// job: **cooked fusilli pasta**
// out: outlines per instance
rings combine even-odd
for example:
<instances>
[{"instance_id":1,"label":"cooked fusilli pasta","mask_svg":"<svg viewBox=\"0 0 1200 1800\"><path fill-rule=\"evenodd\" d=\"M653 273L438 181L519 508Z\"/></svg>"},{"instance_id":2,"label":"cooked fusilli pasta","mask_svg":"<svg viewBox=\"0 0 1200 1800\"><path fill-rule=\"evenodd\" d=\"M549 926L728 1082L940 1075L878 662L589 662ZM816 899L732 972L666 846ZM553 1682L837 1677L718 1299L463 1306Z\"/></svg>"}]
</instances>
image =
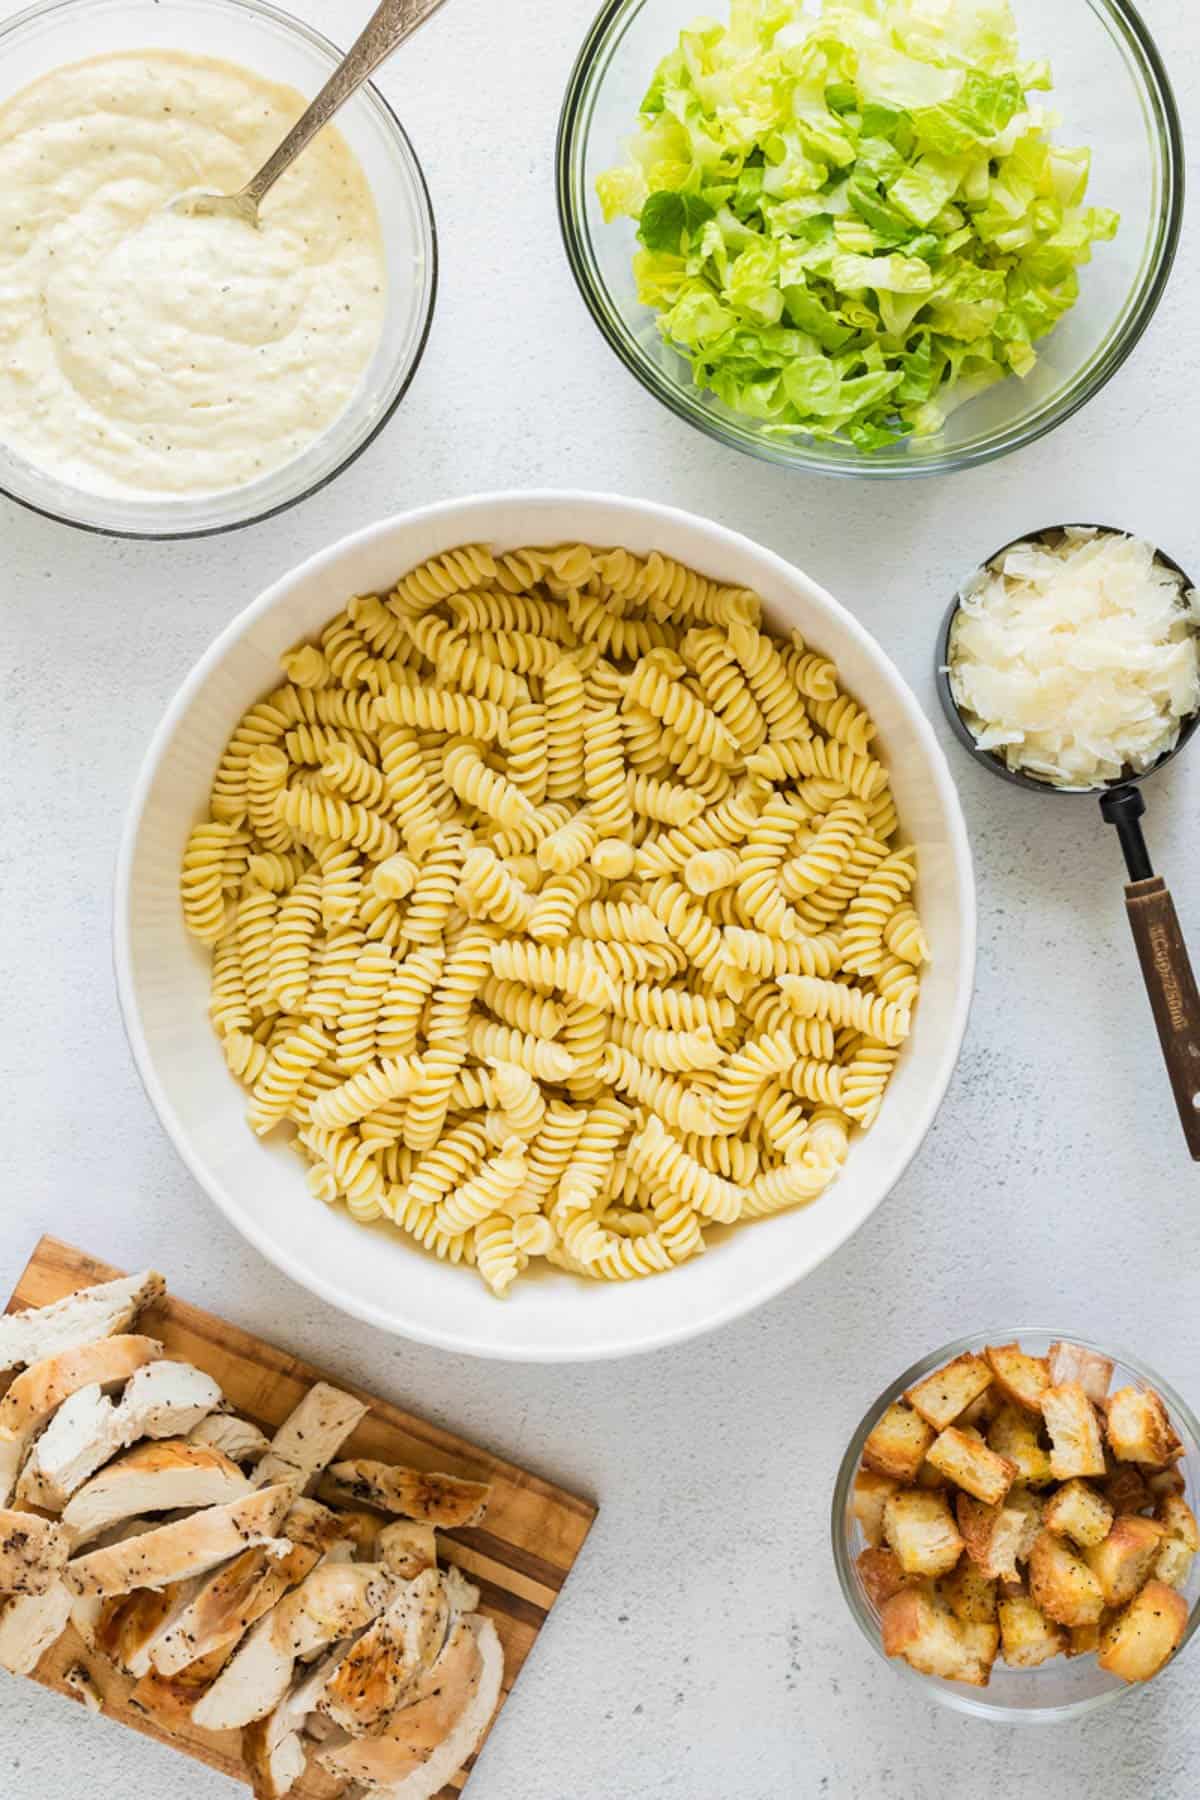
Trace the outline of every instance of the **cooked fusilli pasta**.
<instances>
[{"instance_id":1,"label":"cooked fusilli pasta","mask_svg":"<svg viewBox=\"0 0 1200 1800\"><path fill-rule=\"evenodd\" d=\"M505 551L467 545L431 558L384 594L355 595L318 636L283 653L283 681L240 720L215 772L209 814L189 835L180 879L185 926L212 954L211 1016L229 1072L250 1090L248 1118L256 1133L295 1132L315 1196L362 1221L381 1220L448 1262L471 1265L499 1296L538 1258L581 1278L623 1281L663 1272L704 1251L710 1231L813 1201L838 1174L853 1132L873 1122L912 1020L928 946L910 895L915 879L870 717L798 635L780 643L763 623L760 601L663 557L570 544Z\"/></svg>"}]
</instances>

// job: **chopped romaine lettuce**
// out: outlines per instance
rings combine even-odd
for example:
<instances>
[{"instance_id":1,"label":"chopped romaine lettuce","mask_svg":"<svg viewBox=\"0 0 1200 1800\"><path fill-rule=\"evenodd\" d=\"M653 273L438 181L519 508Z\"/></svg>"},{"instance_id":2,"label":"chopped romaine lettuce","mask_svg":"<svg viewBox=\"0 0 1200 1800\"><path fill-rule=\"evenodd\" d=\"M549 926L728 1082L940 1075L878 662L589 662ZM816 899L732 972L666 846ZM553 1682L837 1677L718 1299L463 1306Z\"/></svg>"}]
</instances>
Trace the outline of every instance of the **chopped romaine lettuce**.
<instances>
[{"instance_id":1,"label":"chopped romaine lettuce","mask_svg":"<svg viewBox=\"0 0 1200 1800\"><path fill-rule=\"evenodd\" d=\"M1029 95L1051 85L1046 64L1021 62L1009 0L827 0L816 17L798 0L732 0L728 25L700 21L662 61L647 91L628 162L602 176L597 187L606 217L629 216L639 221L635 272L640 300L657 311L661 334L690 361L695 382L772 430L841 438L867 450L939 431L949 410L1004 375L1026 376L1038 361L1034 346L1076 302L1079 266L1118 228L1115 213L1085 204L1090 153L1051 142L1048 116Z\"/></svg>"}]
</instances>

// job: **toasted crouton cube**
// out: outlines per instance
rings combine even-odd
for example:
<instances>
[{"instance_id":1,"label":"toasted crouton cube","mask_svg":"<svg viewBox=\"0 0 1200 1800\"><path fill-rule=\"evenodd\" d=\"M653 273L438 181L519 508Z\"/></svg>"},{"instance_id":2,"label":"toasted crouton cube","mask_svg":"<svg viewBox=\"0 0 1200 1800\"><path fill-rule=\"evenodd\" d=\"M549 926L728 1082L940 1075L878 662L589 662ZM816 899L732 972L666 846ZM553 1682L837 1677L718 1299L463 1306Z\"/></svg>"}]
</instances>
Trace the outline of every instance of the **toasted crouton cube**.
<instances>
[{"instance_id":1,"label":"toasted crouton cube","mask_svg":"<svg viewBox=\"0 0 1200 1800\"><path fill-rule=\"evenodd\" d=\"M1077 1478L1063 1484L1048 1500L1043 1509L1043 1521L1048 1530L1060 1536L1068 1537L1081 1547L1087 1547L1100 1542L1107 1536L1114 1518L1114 1508L1099 1491L1083 1480Z\"/></svg>"},{"instance_id":2,"label":"toasted crouton cube","mask_svg":"<svg viewBox=\"0 0 1200 1800\"><path fill-rule=\"evenodd\" d=\"M977 1432L950 1426L940 1433L928 1453L927 1462L963 1490L984 1503L995 1504L1002 1500L1012 1485L1017 1473L1017 1465L989 1448Z\"/></svg>"},{"instance_id":3,"label":"toasted crouton cube","mask_svg":"<svg viewBox=\"0 0 1200 1800\"><path fill-rule=\"evenodd\" d=\"M897 1490L898 1482L893 1478L865 1468L859 1470L854 1477L852 1492L852 1509L868 1545L875 1546L881 1543L883 1534L883 1511L889 1497Z\"/></svg>"},{"instance_id":4,"label":"toasted crouton cube","mask_svg":"<svg viewBox=\"0 0 1200 1800\"><path fill-rule=\"evenodd\" d=\"M1038 1496L1025 1487L1013 1487L1005 1502L1006 1507L1021 1511L1023 1527L1016 1553L1018 1563L1026 1562L1042 1526L1042 1503Z\"/></svg>"},{"instance_id":5,"label":"toasted crouton cube","mask_svg":"<svg viewBox=\"0 0 1200 1800\"><path fill-rule=\"evenodd\" d=\"M1161 1470L1153 1471L1139 1471L1149 1496L1147 1504L1159 1502L1164 1496L1171 1494L1184 1494L1186 1485L1183 1474L1177 1465L1171 1465ZM1121 1465L1121 1474L1129 1470L1129 1465ZM1140 1510L1139 1507L1119 1510Z\"/></svg>"},{"instance_id":6,"label":"toasted crouton cube","mask_svg":"<svg viewBox=\"0 0 1200 1800\"><path fill-rule=\"evenodd\" d=\"M1159 1671L1181 1639L1188 1620L1189 1608L1185 1597L1158 1580L1150 1580L1104 1632L1098 1660L1100 1666L1130 1683L1148 1680Z\"/></svg>"},{"instance_id":7,"label":"toasted crouton cube","mask_svg":"<svg viewBox=\"0 0 1200 1800\"><path fill-rule=\"evenodd\" d=\"M959 1629L966 1647L977 1660L980 1667L984 1672L983 1679L977 1685L986 1685L999 1650L1000 1634L998 1623L994 1621L959 1621Z\"/></svg>"},{"instance_id":8,"label":"toasted crouton cube","mask_svg":"<svg viewBox=\"0 0 1200 1800\"><path fill-rule=\"evenodd\" d=\"M1042 1395L1050 1383L1046 1359L1032 1357L1023 1352L1017 1342L1002 1346L988 1346L984 1354L1000 1393L1013 1404L1035 1413L1040 1412Z\"/></svg>"},{"instance_id":9,"label":"toasted crouton cube","mask_svg":"<svg viewBox=\"0 0 1200 1800\"><path fill-rule=\"evenodd\" d=\"M1040 1533L1031 1550L1029 1561L1029 1581L1032 1598L1049 1619L1069 1627L1098 1624L1104 1608L1104 1596L1099 1581L1083 1560L1064 1540L1049 1530Z\"/></svg>"},{"instance_id":10,"label":"toasted crouton cube","mask_svg":"<svg viewBox=\"0 0 1200 1800\"><path fill-rule=\"evenodd\" d=\"M1113 1392L1107 1403L1106 1432L1109 1444L1118 1461L1143 1463L1156 1470L1176 1460L1182 1453L1181 1441L1171 1425L1167 1410L1160 1396L1153 1390L1141 1390L1128 1386Z\"/></svg>"},{"instance_id":11,"label":"toasted crouton cube","mask_svg":"<svg viewBox=\"0 0 1200 1800\"><path fill-rule=\"evenodd\" d=\"M1149 1577L1166 1532L1159 1522L1134 1515L1118 1515L1106 1539L1085 1551L1085 1560L1099 1581L1107 1606L1118 1607L1125 1605Z\"/></svg>"},{"instance_id":12,"label":"toasted crouton cube","mask_svg":"<svg viewBox=\"0 0 1200 1800\"><path fill-rule=\"evenodd\" d=\"M997 1616L998 1582L987 1577L969 1557L963 1557L955 1569L938 1584L939 1594L959 1622L965 1625L994 1624Z\"/></svg>"},{"instance_id":13,"label":"toasted crouton cube","mask_svg":"<svg viewBox=\"0 0 1200 1800\"><path fill-rule=\"evenodd\" d=\"M1099 1649L1101 1638L1101 1626L1097 1624L1072 1627L1068 1634L1067 1657L1073 1658L1094 1652Z\"/></svg>"},{"instance_id":14,"label":"toasted crouton cube","mask_svg":"<svg viewBox=\"0 0 1200 1800\"><path fill-rule=\"evenodd\" d=\"M1179 1494L1167 1494L1159 1502L1157 1516L1166 1533L1153 1567L1154 1578L1175 1589L1181 1589L1187 1582L1196 1553L1200 1550L1200 1530L1192 1510Z\"/></svg>"},{"instance_id":15,"label":"toasted crouton cube","mask_svg":"<svg viewBox=\"0 0 1200 1800\"><path fill-rule=\"evenodd\" d=\"M948 1573L956 1564L963 1549L963 1540L956 1526L945 1492L910 1489L897 1492L887 1502L884 1517L885 1536L907 1574L934 1577Z\"/></svg>"},{"instance_id":16,"label":"toasted crouton cube","mask_svg":"<svg viewBox=\"0 0 1200 1800\"><path fill-rule=\"evenodd\" d=\"M911 1587L892 1597L881 1610L882 1644L886 1655L902 1657L918 1672L981 1687L988 1683L992 1658L982 1654L988 1648L982 1634L990 1632L988 1626L964 1627L952 1615L938 1607L929 1592Z\"/></svg>"},{"instance_id":17,"label":"toasted crouton cube","mask_svg":"<svg viewBox=\"0 0 1200 1800\"><path fill-rule=\"evenodd\" d=\"M903 1482L913 1482L936 1434L920 1416L902 1402L890 1404L869 1435L863 1448L863 1462L869 1468Z\"/></svg>"},{"instance_id":18,"label":"toasted crouton cube","mask_svg":"<svg viewBox=\"0 0 1200 1800\"><path fill-rule=\"evenodd\" d=\"M1101 1484L1105 1496L1115 1514L1136 1513L1148 1508L1152 1504L1153 1496L1145 1478L1140 1470L1134 1464L1117 1464L1114 1459L1110 1472Z\"/></svg>"},{"instance_id":19,"label":"toasted crouton cube","mask_svg":"<svg viewBox=\"0 0 1200 1800\"><path fill-rule=\"evenodd\" d=\"M967 1407L955 1422L965 1429L973 1428L985 1433L1001 1403L1001 1398L994 1382Z\"/></svg>"},{"instance_id":20,"label":"toasted crouton cube","mask_svg":"<svg viewBox=\"0 0 1200 1800\"><path fill-rule=\"evenodd\" d=\"M1006 1401L1000 1406L987 1431L987 1442L991 1449L1016 1465L1018 1480L1025 1485L1044 1486L1051 1480L1050 1455L1040 1442L1039 1423L1034 1416Z\"/></svg>"},{"instance_id":21,"label":"toasted crouton cube","mask_svg":"<svg viewBox=\"0 0 1200 1800\"><path fill-rule=\"evenodd\" d=\"M1018 1554L1026 1527L1026 1515L1019 1509L1002 1503L989 1505L964 1494L958 1494L956 1501L957 1524L969 1558L987 1579L1019 1579Z\"/></svg>"},{"instance_id":22,"label":"toasted crouton cube","mask_svg":"<svg viewBox=\"0 0 1200 1800\"><path fill-rule=\"evenodd\" d=\"M1064 1652L1067 1646L1067 1635L1063 1629L1045 1616L1032 1598L1024 1592L1009 1593L999 1600L998 1610L1003 1660L1011 1666L1022 1668L1037 1667L1054 1656Z\"/></svg>"},{"instance_id":23,"label":"toasted crouton cube","mask_svg":"<svg viewBox=\"0 0 1200 1800\"><path fill-rule=\"evenodd\" d=\"M855 1560L855 1567L865 1593L874 1606L879 1609L896 1593L911 1583L911 1579L903 1570L895 1553L887 1548L866 1548Z\"/></svg>"},{"instance_id":24,"label":"toasted crouton cube","mask_svg":"<svg viewBox=\"0 0 1200 1800\"><path fill-rule=\"evenodd\" d=\"M972 1353L965 1353L908 1390L904 1398L939 1433L960 1417L964 1410L979 1398L991 1384L992 1373L984 1359Z\"/></svg>"},{"instance_id":25,"label":"toasted crouton cube","mask_svg":"<svg viewBox=\"0 0 1200 1800\"><path fill-rule=\"evenodd\" d=\"M1114 1367L1112 1360L1082 1346L1064 1341L1058 1341L1051 1344L1048 1357L1050 1383L1056 1386L1077 1382L1094 1405L1099 1406L1106 1398Z\"/></svg>"},{"instance_id":26,"label":"toasted crouton cube","mask_svg":"<svg viewBox=\"0 0 1200 1800\"><path fill-rule=\"evenodd\" d=\"M1050 1471L1053 1478L1060 1480L1104 1474L1106 1468L1099 1419L1083 1388L1077 1383L1067 1383L1060 1386L1047 1388L1042 1399L1043 1418L1051 1440Z\"/></svg>"}]
</instances>

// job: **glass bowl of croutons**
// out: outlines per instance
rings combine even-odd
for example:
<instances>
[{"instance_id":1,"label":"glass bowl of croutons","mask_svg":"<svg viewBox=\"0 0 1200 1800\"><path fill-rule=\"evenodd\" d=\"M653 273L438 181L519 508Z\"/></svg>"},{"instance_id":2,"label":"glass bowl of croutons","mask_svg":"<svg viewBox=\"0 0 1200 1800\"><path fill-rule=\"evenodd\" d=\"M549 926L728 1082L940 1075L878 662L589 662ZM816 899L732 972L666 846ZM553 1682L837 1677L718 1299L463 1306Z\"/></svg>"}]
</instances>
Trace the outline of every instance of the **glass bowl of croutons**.
<instances>
[{"instance_id":1,"label":"glass bowl of croutons","mask_svg":"<svg viewBox=\"0 0 1200 1800\"><path fill-rule=\"evenodd\" d=\"M962 1712L1013 1722L1049 1722L1086 1712L1151 1679L1187 1644L1200 1620L1200 1423L1173 1389L1136 1359L1075 1336L1031 1329L975 1336L949 1344L904 1372L874 1403L853 1436L837 1478L831 1519L835 1562L848 1605L871 1644L933 1697Z\"/></svg>"}]
</instances>

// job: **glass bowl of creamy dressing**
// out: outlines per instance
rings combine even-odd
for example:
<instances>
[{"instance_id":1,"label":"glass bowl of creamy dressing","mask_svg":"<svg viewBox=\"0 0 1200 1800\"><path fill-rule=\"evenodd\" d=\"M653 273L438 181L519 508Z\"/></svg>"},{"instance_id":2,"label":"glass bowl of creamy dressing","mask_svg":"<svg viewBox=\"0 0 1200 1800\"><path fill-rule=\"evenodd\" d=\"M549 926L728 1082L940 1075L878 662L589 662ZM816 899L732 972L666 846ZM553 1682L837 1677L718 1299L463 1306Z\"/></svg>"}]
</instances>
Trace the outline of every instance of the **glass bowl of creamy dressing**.
<instances>
[{"instance_id":1,"label":"glass bowl of creamy dressing","mask_svg":"<svg viewBox=\"0 0 1200 1800\"><path fill-rule=\"evenodd\" d=\"M387 421L412 380L428 334L436 288L436 239L429 198L418 160L396 116L372 84L361 88L265 198L259 229L238 220L171 212L169 202L188 190L234 191L259 167L339 61L341 52L309 27L259 0L45 0L0 28L0 490L58 520L116 535L168 537L206 534L261 519L310 494L355 459Z\"/></svg>"}]
</instances>

